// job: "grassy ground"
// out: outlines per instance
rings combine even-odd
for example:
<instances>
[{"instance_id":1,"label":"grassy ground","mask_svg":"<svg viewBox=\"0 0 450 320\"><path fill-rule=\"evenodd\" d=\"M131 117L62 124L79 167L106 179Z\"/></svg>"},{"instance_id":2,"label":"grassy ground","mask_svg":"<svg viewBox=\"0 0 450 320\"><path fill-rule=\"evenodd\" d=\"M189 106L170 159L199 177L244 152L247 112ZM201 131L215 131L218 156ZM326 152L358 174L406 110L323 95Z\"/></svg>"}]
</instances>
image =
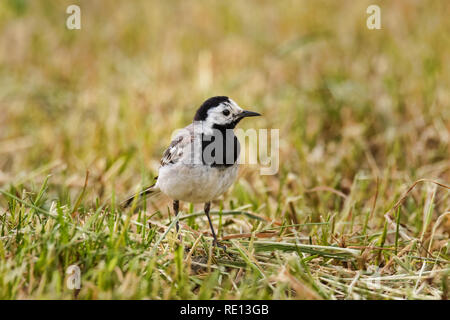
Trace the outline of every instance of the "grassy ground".
<instances>
[{"instance_id":1,"label":"grassy ground","mask_svg":"<svg viewBox=\"0 0 450 320\"><path fill-rule=\"evenodd\" d=\"M448 297L450 212L450 55L449 1L378 1L382 11L382 30L367 30L365 9L375 1L219 1L207 3L195 1L41 1L11 0L0 2L0 299L124 299L404 299L439 299ZM225 196L213 203L213 221L228 249L228 255L211 247L211 236L202 208L184 204L180 220L183 243L178 245L169 198L151 198L143 208L119 209L116 203L157 176L158 162L173 130L188 124L196 107L207 97L224 94L265 116L242 124L243 128L280 128L280 170L275 176L259 176L258 166L244 166L236 183ZM79 2L82 12L82 30L70 31L65 28L66 5ZM81 270L81 291L66 287L68 266L77 264Z\"/></svg>"}]
</instances>

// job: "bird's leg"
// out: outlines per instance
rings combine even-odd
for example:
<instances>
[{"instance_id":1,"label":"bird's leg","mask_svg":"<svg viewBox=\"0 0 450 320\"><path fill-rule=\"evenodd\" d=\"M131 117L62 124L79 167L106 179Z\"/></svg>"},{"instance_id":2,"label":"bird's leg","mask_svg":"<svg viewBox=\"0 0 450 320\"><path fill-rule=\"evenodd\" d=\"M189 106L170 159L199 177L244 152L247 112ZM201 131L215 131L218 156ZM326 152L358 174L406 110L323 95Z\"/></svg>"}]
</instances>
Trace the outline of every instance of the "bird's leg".
<instances>
[{"instance_id":1,"label":"bird's leg","mask_svg":"<svg viewBox=\"0 0 450 320\"><path fill-rule=\"evenodd\" d=\"M209 214L210 210L210 202L206 202L204 206L204 211L208 219L209 223L212 233L214 239L213 244L213 245L221 248L225 251L226 251L226 246L224 245L219 244L215 231Z\"/></svg>"},{"instance_id":2,"label":"bird's leg","mask_svg":"<svg viewBox=\"0 0 450 320\"><path fill-rule=\"evenodd\" d=\"M173 203L173 208L175 216L176 217L179 213L179 200L174 200ZM177 235L179 232L179 221L177 221L176 223L176 227ZM182 240L181 235L180 233L179 238L180 242Z\"/></svg>"}]
</instances>

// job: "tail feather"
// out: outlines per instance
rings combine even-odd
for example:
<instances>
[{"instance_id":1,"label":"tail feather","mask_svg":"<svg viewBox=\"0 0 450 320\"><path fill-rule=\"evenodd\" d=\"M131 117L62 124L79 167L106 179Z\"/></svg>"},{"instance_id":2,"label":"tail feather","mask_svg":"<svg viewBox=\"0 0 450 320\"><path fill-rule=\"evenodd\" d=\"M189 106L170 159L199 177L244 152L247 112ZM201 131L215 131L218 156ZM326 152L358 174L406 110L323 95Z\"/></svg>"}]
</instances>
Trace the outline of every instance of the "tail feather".
<instances>
[{"instance_id":1,"label":"tail feather","mask_svg":"<svg viewBox=\"0 0 450 320\"><path fill-rule=\"evenodd\" d=\"M156 183L148 187L139 193L132 196L128 198L121 203L121 207L124 208L126 208L130 206L137 197L138 199L150 194L154 194L158 193L159 189L160 188L155 188Z\"/></svg>"}]
</instances>

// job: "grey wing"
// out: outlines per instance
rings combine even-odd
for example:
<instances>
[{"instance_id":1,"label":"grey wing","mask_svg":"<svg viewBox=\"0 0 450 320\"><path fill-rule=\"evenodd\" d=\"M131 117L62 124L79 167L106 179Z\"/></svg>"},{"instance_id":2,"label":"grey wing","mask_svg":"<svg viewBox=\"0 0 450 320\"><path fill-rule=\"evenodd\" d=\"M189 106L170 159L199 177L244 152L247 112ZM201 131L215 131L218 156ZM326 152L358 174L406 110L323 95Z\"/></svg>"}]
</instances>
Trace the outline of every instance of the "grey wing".
<instances>
[{"instance_id":1,"label":"grey wing","mask_svg":"<svg viewBox=\"0 0 450 320\"><path fill-rule=\"evenodd\" d=\"M191 126L187 126L180 134L176 136L167 149L166 149L160 162L161 166L163 166L176 163L178 161L183 157L185 152L187 151L186 148L191 142L193 138Z\"/></svg>"}]
</instances>

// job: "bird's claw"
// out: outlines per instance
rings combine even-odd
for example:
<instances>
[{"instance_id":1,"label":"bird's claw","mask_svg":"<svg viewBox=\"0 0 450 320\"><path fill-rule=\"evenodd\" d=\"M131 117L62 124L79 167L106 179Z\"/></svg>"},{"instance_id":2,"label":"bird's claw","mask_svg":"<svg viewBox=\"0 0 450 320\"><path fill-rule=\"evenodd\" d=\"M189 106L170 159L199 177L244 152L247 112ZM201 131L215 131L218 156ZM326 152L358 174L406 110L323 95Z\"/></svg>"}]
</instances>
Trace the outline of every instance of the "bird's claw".
<instances>
[{"instance_id":1,"label":"bird's claw","mask_svg":"<svg viewBox=\"0 0 450 320\"><path fill-rule=\"evenodd\" d=\"M224 245L220 243L216 240L213 241L213 246L216 247L221 248L226 254L227 252L227 247Z\"/></svg>"}]
</instances>

